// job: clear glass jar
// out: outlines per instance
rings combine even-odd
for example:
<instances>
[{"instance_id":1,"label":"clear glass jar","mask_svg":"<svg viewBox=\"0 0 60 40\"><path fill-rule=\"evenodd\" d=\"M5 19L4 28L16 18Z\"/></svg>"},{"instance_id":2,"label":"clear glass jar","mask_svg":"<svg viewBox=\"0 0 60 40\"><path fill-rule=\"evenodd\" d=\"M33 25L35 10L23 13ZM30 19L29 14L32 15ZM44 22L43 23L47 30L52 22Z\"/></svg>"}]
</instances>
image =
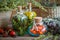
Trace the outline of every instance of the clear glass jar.
<instances>
[{"instance_id":1,"label":"clear glass jar","mask_svg":"<svg viewBox=\"0 0 60 40\"><path fill-rule=\"evenodd\" d=\"M44 34L46 32L46 28L43 23L42 21L42 17L35 17L34 19L34 23L31 29L30 30L31 33L36 34Z\"/></svg>"}]
</instances>

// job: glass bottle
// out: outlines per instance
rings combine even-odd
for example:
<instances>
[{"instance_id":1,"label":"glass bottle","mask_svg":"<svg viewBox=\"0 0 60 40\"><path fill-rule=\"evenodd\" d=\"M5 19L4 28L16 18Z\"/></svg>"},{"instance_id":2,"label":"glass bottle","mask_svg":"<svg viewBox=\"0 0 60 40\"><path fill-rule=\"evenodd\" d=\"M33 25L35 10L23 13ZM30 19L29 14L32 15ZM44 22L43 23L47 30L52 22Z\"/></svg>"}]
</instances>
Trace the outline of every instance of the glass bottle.
<instances>
[{"instance_id":1,"label":"glass bottle","mask_svg":"<svg viewBox=\"0 0 60 40\"><path fill-rule=\"evenodd\" d=\"M34 17L36 17L36 13L33 11L32 10L32 3L28 3L28 8L30 9L26 9L28 10L24 13L28 18L28 25L31 25L33 22Z\"/></svg>"},{"instance_id":2,"label":"glass bottle","mask_svg":"<svg viewBox=\"0 0 60 40\"><path fill-rule=\"evenodd\" d=\"M25 32L27 28L27 18L24 14L24 11L22 10L22 6L18 6L18 10L17 14L13 17L12 21L13 25L13 27L17 32L19 36L20 34L20 36L25 34Z\"/></svg>"}]
</instances>

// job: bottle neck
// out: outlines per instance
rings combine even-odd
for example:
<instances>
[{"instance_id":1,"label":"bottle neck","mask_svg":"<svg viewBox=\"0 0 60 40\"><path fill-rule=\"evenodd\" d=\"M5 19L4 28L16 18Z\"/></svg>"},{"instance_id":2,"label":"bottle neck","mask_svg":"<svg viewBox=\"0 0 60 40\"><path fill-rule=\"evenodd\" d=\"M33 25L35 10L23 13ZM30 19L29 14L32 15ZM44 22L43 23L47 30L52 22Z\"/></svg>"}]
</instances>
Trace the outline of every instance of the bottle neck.
<instances>
[{"instance_id":1,"label":"bottle neck","mask_svg":"<svg viewBox=\"0 0 60 40\"><path fill-rule=\"evenodd\" d=\"M22 6L20 6L20 12L22 12Z\"/></svg>"},{"instance_id":2,"label":"bottle neck","mask_svg":"<svg viewBox=\"0 0 60 40\"><path fill-rule=\"evenodd\" d=\"M32 5L33 4L29 3L29 11L32 11Z\"/></svg>"},{"instance_id":3,"label":"bottle neck","mask_svg":"<svg viewBox=\"0 0 60 40\"><path fill-rule=\"evenodd\" d=\"M18 14L21 13L19 14L23 14L22 7L23 6L18 6Z\"/></svg>"}]
</instances>

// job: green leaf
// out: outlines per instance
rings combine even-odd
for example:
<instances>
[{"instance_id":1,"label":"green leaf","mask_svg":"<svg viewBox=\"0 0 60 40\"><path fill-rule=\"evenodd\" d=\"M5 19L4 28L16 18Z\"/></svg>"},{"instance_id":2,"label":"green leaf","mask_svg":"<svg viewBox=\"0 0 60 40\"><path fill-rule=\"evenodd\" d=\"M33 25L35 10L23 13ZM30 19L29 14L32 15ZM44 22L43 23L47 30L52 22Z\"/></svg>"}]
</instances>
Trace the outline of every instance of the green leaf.
<instances>
[{"instance_id":1,"label":"green leaf","mask_svg":"<svg viewBox=\"0 0 60 40\"><path fill-rule=\"evenodd\" d=\"M0 3L0 11L3 10L1 11L6 10L5 7L5 6L9 8L6 9L16 8L18 5L27 6L27 3L32 2L32 4L33 4L38 7L45 11L47 10L45 9L44 8L39 2L38 2L34 0L1 0ZM38 4L38 5L37 6L37 4Z\"/></svg>"}]
</instances>

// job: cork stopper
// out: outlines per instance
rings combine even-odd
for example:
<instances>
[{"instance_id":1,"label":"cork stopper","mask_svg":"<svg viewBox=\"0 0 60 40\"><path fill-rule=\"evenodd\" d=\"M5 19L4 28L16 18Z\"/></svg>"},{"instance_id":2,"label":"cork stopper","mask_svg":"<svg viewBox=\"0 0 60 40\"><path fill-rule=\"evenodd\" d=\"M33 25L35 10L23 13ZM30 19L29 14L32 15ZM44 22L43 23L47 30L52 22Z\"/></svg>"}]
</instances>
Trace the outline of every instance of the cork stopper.
<instances>
[{"instance_id":1,"label":"cork stopper","mask_svg":"<svg viewBox=\"0 0 60 40\"><path fill-rule=\"evenodd\" d=\"M36 17L34 18L35 22L36 23L40 23L42 21L42 17Z\"/></svg>"},{"instance_id":2,"label":"cork stopper","mask_svg":"<svg viewBox=\"0 0 60 40\"><path fill-rule=\"evenodd\" d=\"M17 7L18 11L19 13L20 11L20 6Z\"/></svg>"},{"instance_id":3,"label":"cork stopper","mask_svg":"<svg viewBox=\"0 0 60 40\"><path fill-rule=\"evenodd\" d=\"M22 11L22 6L18 6L18 8L17 6L18 12Z\"/></svg>"},{"instance_id":4,"label":"cork stopper","mask_svg":"<svg viewBox=\"0 0 60 40\"><path fill-rule=\"evenodd\" d=\"M22 9L25 9L25 6L22 6Z\"/></svg>"}]
</instances>

